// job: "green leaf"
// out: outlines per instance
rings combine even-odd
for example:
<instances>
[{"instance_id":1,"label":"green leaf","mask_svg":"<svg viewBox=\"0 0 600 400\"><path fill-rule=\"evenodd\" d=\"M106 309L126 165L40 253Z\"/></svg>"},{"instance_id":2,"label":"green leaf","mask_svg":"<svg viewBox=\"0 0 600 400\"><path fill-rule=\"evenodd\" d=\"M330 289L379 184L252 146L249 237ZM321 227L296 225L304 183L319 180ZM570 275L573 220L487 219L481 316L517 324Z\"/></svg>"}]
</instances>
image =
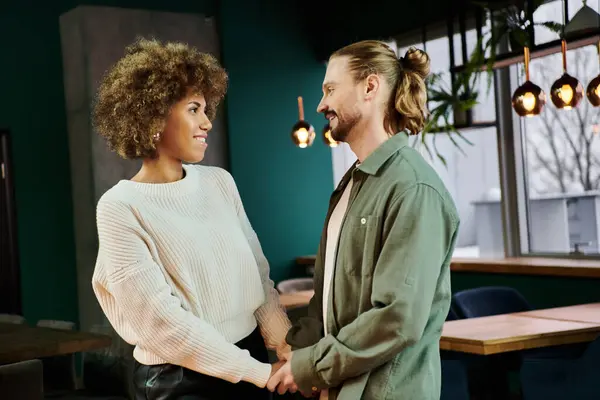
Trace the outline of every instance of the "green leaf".
<instances>
[{"instance_id":1,"label":"green leaf","mask_svg":"<svg viewBox=\"0 0 600 400\"><path fill-rule=\"evenodd\" d=\"M438 135L434 135L432 142L434 149L436 153L437 158L441 161L443 165L447 168L447 164L446 160L443 156L438 150L437 148L436 141L438 137Z\"/></svg>"},{"instance_id":2,"label":"green leaf","mask_svg":"<svg viewBox=\"0 0 600 400\"><path fill-rule=\"evenodd\" d=\"M422 144L426 150L430 158L433 159L433 155L426 141L425 140L421 140ZM424 135L421 136L424 137Z\"/></svg>"},{"instance_id":3,"label":"green leaf","mask_svg":"<svg viewBox=\"0 0 600 400\"><path fill-rule=\"evenodd\" d=\"M564 26L563 24L551 21L547 21L545 22L536 22L535 25L538 25L543 26L552 31L561 35L563 34Z\"/></svg>"},{"instance_id":4,"label":"green leaf","mask_svg":"<svg viewBox=\"0 0 600 400\"><path fill-rule=\"evenodd\" d=\"M474 143L468 140L461 132L457 130L456 132L457 136L463 140L466 143L472 146Z\"/></svg>"}]
</instances>

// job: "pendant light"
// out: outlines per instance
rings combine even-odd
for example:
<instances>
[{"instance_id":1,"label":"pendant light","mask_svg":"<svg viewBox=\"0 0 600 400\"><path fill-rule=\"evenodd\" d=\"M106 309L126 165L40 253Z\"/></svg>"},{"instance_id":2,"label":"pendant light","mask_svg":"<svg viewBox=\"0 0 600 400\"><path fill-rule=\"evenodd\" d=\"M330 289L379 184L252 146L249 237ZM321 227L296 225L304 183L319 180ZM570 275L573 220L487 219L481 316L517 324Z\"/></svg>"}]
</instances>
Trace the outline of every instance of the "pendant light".
<instances>
[{"instance_id":1,"label":"pendant light","mask_svg":"<svg viewBox=\"0 0 600 400\"><path fill-rule=\"evenodd\" d=\"M324 126L323 131L323 140L325 144L333 148L334 147L336 147L340 144L332 137L331 133L331 129L329 123Z\"/></svg>"},{"instance_id":2,"label":"pendant light","mask_svg":"<svg viewBox=\"0 0 600 400\"><path fill-rule=\"evenodd\" d=\"M529 67L530 55L528 47L524 47L524 62L526 78L525 83L516 89L512 98L512 105L517 114L522 117L531 117L540 114L546 102L546 96L543 90L538 86L530 81L529 76Z\"/></svg>"},{"instance_id":3,"label":"pendant light","mask_svg":"<svg viewBox=\"0 0 600 400\"><path fill-rule=\"evenodd\" d=\"M578 80L567 73L566 60L566 40L563 39L561 43L562 51L563 71L563 75L552 85L550 95L552 101L557 108L568 110L578 105L583 96L583 87Z\"/></svg>"},{"instance_id":4,"label":"pendant light","mask_svg":"<svg viewBox=\"0 0 600 400\"><path fill-rule=\"evenodd\" d=\"M594 107L600 106L600 74L590 81L587 87L586 93L589 101ZM600 62L600 42L599 40L597 47L599 58L599 64Z\"/></svg>"},{"instance_id":5,"label":"pendant light","mask_svg":"<svg viewBox=\"0 0 600 400\"><path fill-rule=\"evenodd\" d=\"M297 146L301 148L305 148L312 145L316 134L313 127L309 123L304 120L304 116L303 101L301 96L299 96L298 99L299 121L293 126L292 131L292 140Z\"/></svg>"}]
</instances>

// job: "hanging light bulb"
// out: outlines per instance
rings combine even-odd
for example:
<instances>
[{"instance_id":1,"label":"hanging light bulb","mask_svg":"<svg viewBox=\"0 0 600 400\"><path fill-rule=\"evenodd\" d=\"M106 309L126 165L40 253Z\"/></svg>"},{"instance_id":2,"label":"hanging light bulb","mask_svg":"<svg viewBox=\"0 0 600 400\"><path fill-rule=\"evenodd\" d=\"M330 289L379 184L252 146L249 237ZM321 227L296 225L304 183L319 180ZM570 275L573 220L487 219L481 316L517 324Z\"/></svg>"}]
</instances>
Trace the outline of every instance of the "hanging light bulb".
<instances>
[{"instance_id":1,"label":"hanging light bulb","mask_svg":"<svg viewBox=\"0 0 600 400\"><path fill-rule=\"evenodd\" d=\"M557 108L568 110L578 105L583 96L583 88L580 82L575 78L569 75L566 71L566 41L563 39L561 44L563 61L563 75L552 85L550 94L552 101Z\"/></svg>"},{"instance_id":2,"label":"hanging light bulb","mask_svg":"<svg viewBox=\"0 0 600 400\"><path fill-rule=\"evenodd\" d=\"M339 143L334 139L333 138L331 134L331 129L329 123L324 126L323 131L323 141L329 146L333 148L333 147L337 147Z\"/></svg>"},{"instance_id":3,"label":"hanging light bulb","mask_svg":"<svg viewBox=\"0 0 600 400\"><path fill-rule=\"evenodd\" d=\"M292 140L297 146L301 148L305 148L312 145L316 134L313 127L309 123L304 120L304 114L302 97L299 95L298 99L299 121L293 126L292 131Z\"/></svg>"},{"instance_id":4,"label":"hanging light bulb","mask_svg":"<svg viewBox=\"0 0 600 400\"><path fill-rule=\"evenodd\" d=\"M588 85L586 91L587 97L590 103L595 107L600 106L600 74L598 76L591 80ZM599 58L600 63L600 40L597 45Z\"/></svg>"},{"instance_id":5,"label":"hanging light bulb","mask_svg":"<svg viewBox=\"0 0 600 400\"><path fill-rule=\"evenodd\" d=\"M512 98L512 105L517 114L522 117L525 116L529 117L540 114L546 102L546 96L543 90L529 80L529 64L530 56L528 47L524 47L524 59L526 78L525 83L516 89Z\"/></svg>"}]
</instances>

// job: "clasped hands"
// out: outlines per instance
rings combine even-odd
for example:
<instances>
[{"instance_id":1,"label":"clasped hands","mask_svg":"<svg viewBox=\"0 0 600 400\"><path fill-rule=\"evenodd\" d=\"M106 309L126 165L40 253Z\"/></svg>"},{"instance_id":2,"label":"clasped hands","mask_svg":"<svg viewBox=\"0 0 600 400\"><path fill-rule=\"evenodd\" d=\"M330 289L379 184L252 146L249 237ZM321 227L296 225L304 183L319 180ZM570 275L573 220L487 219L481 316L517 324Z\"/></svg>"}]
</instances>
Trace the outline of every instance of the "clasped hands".
<instances>
[{"instance_id":1,"label":"clasped hands","mask_svg":"<svg viewBox=\"0 0 600 400\"><path fill-rule=\"evenodd\" d=\"M293 353L291 352L284 355L282 359L272 365L271 375L267 383L267 388L273 393L276 389L279 394L283 395L287 392L294 393L299 391L292 373L291 364ZM301 392L303 396L308 398L313 397L315 393L307 394Z\"/></svg>"}]
</instances>

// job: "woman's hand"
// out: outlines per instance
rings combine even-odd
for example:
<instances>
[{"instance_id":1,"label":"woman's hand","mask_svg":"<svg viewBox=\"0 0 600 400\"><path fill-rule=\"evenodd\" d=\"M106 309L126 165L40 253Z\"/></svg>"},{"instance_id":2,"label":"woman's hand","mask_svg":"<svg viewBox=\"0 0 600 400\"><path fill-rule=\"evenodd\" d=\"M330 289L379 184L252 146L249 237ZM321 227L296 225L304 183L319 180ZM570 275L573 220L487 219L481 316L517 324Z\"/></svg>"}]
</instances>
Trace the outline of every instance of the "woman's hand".
<instances>
[{"instance_id":1,"label":"woman's hand","mask_svg":"<svg viewBox=\"0 0 600 400\"><path fill-rule=\"evenodd\" d=\"M290 351L284 352L281 353L279 358L281 362L282 361L289 361L291 358L291 353L292 355L291 349Z\"/></svg>"},{"instance_id":2,"label":"woman's hand","mask_svg":"<svg viewBox=\"0 0 600 400\"><path fill-rule=\"evenodd\" d=\"M272 364L270 378L284 365L286 361L285 360L281 360Z\"/></svg>"}]
</instances>

